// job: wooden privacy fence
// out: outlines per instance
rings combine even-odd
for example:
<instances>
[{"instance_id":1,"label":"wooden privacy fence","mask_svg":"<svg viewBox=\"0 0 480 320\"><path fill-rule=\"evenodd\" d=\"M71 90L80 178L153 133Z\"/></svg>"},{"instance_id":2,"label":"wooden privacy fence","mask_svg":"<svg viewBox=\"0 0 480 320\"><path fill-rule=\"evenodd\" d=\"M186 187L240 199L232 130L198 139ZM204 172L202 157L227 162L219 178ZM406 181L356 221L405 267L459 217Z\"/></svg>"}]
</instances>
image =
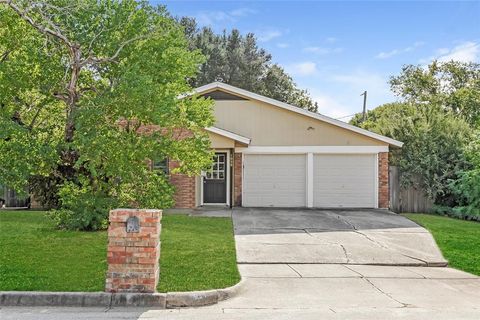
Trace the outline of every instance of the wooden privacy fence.
<instances>
[{"instance_id":1,"label":"wooden privacy fence","mask_svg":"<svg viewBox=\"0 0 480 320\"><path fill-rule=\"evenodd\" d=\"M429 212L432 210L433 202L430 198L428 198L423 190L413 187L401 188L400 183L400 177L398 167L394 166L389 166L389 183L390 205L390 210L398 213L411 212Z\"/></svg>"},{"instance_id":2,"label":"wooden privacy fence","mask_svg":"<svg viewBox=\"0 0 480 320\"><path fill-rule=\"evenodd\" d=\"M29 197L22 197L17 194L14 190L2 185L0 185L0 209L4 204L4 206L9 207L27 207L29 204Z\"/></svg>"}]
</instances>

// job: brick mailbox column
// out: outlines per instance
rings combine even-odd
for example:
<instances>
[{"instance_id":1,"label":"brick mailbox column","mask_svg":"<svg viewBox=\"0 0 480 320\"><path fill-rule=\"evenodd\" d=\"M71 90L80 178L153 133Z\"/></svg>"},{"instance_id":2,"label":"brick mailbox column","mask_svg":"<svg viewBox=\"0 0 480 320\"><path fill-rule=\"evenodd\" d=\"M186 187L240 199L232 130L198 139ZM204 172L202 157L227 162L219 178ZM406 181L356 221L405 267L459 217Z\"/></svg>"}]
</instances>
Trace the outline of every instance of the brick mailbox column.
<instances>
[{"instance_id":1,"label":"brick mailbox column","mask_svg":"<svg viewBox=\"0 0 480 320\"><path fill-rule=\"evenodd\" d=\"M160 239L162 210L138 209L116 209L110 211L109 215L108 242L107 259L108 265L105 292L139 292L150 293L155 292L159 277Z\"/></svg>"}]
</instances>

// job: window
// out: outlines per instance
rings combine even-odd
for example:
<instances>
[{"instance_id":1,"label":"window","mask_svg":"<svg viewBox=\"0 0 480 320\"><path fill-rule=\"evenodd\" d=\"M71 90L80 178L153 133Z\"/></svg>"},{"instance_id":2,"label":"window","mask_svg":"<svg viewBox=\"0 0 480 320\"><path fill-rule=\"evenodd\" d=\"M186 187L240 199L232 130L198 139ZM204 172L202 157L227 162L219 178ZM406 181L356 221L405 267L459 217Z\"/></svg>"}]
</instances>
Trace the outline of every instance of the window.
<instances>
[{"instance_id":1,"label":"window","mask_svg":"<svg viewBox=\"0 0 480 320\"><path fill-rule=\"evenodd\" d=\"M212 167L208 170L206 172L206 179L215 180L221 180L225 179L225 167L226 155L224 154L216 154L213 159L213 163Z\"/></svg>"},{"instance_id":2,"label":"window","mask_svg":"<svg viewBox=\"0 0 480 320\"><path fill-rule=\"evenodd\" d=\"M166 158L162 158L164 159L156 159L152 160L152 170L155 171L162 172L166 175L168 175L168 159Z\"/></svg>"}]
</instances>

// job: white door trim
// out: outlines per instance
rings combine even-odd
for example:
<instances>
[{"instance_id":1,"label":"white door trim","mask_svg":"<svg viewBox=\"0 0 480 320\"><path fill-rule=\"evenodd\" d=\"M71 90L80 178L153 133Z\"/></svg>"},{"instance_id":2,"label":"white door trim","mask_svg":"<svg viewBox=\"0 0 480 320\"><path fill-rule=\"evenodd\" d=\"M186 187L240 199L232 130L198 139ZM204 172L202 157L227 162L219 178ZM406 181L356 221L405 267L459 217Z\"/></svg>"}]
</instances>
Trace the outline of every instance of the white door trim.
<instances>
[{"instance_id":1,"label":"white door trim","mask_svg":"<svg viewBox=\"0 0 480 320\"><path fill-rule=\"evenodd\" d=\"M201 186L200 191L201 195L200 204L201 206L206 205L223 205L230 206L230 182L231 176L230 178L231 169L230 154L230 150L228 149L215 149L214 152L217 153L226 153L227 157L226 158L226 198L224 203L204 203L204 175L203 171L201 177L200 182Z\"/></svg>"},{"instance_id":2,"label":"white door trim","mask_svg":"<svg viewBox=\"0 0 480 320\"><path fill-rule=\"evenodd\" d=\"M245 178L244 173L245 175L244 160L244 155L245 154L241 153L241 205L243 208L244 200L244 186Z\"/></svg>"},{"instance_id":3,"label":"white door trim","mask_svg":"<svg viewBox=\"0 0 480 320\"><path fill-rule=\"evenodd\" d=\"M251 146L253 147L241 148L236 148L234 152L239 152L247 154L300 154L315 153L319 154L323 153L340 154L375 154L381 152L389 152L389 146Z\"/></svg>"},{"instance_id":4,"label":"white door trim","mask_svg":"<svg viewBox=\"0 0 480 320\"><path fill-rule=\"evenodd\" d=\"M314 156L312 152L308 153L306 159L307 159L306 174L307 187L306 188L307 199L306 200L308 209L313 207L313 198L314 194L313 191L314 185L313 181L314 167L313 163L314 159Z\"/></svg>"}]
</instances>

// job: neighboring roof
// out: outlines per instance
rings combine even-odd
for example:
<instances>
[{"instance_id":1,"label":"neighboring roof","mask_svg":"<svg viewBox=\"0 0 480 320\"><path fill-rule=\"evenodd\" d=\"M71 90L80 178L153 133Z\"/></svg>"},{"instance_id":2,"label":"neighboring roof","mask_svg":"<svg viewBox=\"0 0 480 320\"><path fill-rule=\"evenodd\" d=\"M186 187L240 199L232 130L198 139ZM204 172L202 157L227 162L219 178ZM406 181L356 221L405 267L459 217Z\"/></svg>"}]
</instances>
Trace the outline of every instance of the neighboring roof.
<instances>
[{"instance_id":1,"label":"neighboring roof","mask_svg":"<svg viewBox=\"0 0 480 320\"><path fill-rule=\"evenodd\" d=\"M215 82L199 87L194 90L196 94L202 94L219 89L248 98L266 103L278 107L301 114L305 116L320 120L325 122L369 137L377 140L382 141L394 146L402 147L403 143L394 139L381 135L372 132L349 124L317 113L311 112L307 110L270 98L236 87L226 84L218 82ZM235 134L229 132L221 129L215 128L229 133L235 135ZM247 139L247 138L241 137Z\"/></svg>"},{"instance_id":2,"label":"neighboring roof","mask_svg":"<svg viewBox=\"0 0 480 320\"><path fill-rule=\"evenodd\" d=\"M229 131L224 130L216 127L207 127L209 128L205 128L205 130L231 139L242 143L248 145L250 144L251 139L234 133Z\"/></svg>"}]
</instances>

